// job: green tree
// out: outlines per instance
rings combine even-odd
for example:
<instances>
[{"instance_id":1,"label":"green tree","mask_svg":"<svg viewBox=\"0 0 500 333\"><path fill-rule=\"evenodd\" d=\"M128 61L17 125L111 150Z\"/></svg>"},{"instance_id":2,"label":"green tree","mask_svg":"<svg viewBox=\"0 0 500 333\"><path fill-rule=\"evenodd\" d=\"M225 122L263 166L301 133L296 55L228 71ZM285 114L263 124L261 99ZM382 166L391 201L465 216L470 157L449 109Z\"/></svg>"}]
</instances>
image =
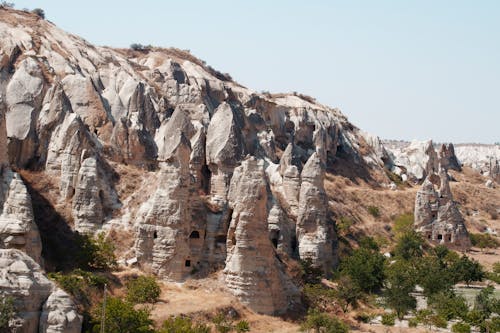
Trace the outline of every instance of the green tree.
<instances>
[{"instance_id":1,"label":"green tree","mask_svg":"<svg viewBox=\"0 0 500 333\"><path fill-rule=\"evenodd\" d=\"M14 318L16 314L16 310L14 304L14 299L10 296L6 296L2 294L0 294L0 333L6 333L10 332L9 325L9 321Z\"/></svg>"},{"instance_id":2,"label":"green tree","mask_svg":"<svg viewBox=\"0 0 500 333\"><path fill-rule=\"evenodd\" d=\"M481 281L486 275L480 263L472 259L470 259L464 255L455 263L450 267L452 273L454 278L454 282L458 282L462 281L469 285L473 281Z\"/></svg>"},{"instance_id":3,"label":"green tree","mask_svg":"<svg viewBox=\"0 0 500 333\"><path fill-rule=\"evenodd\" d=\"M301 325L301 330L308 332L312 331L316 333L347 333L349 330L346 324L334 317L330 317L329 315L325 314L313 309L309 310L305 320Z\"/></svg>"},{"instance_id":4,"label":"green tree","mask_svg":"<svg viewBox=\"0 0 500 333\"><path fill-rule=\"evenodd\" d=\"M483 313L486 318L490 316L493 313L500 315L500 300L493 295L495 290L492 286L488 286L480 291L476 297L475 302L474 308L479 311Z\"/></svg>"},{"instance_id":5,"label":"green tree","mask_svg":"<svg viewBox=\"0 0 500 333\"><path fill-rule=\"evenodd\" d=\"M160 287L153 276L139 276L127 282L127 300L133 304L144 303L156 303L160 295L161 291Z\"/></svg>"},{"instance_id":6,"label":"green tree","mask_svg":"<svg viewBox=\"0 0 500 333\"><path fill-rule=\"evenodd\" d=\"M468 306L466 300L462 297L457 295L451 291L441 292L437 294L431 296L428 300L430 307L440 316L448 320L463 318L466 318L468 311Z\"/></svg>"},{"instance_id":7,"label":"green tree","mask_svg":"<svg viewBox=\"0 0 500 333\"><path fill-rule=\"evenodd\" d=\"M424 243L423 239L420 234L415 231L411 230L411 231L405 233L399 236L394 252L396 256L400 257L406 260L410 260L416 258L423 257L423 252L422 247Z\"/></svg>"},{"instance_id":8,"label":"green tree","mask_svg":"<svg viewBox=\"0 0 500 333\"><path fill-rule=\"evenodd\" d=\"M82 235L77 238L80 250L77 256L77 259L79 267L86 270L106 270L115 269L117 265L115 254L114 255L115 248L114 244L107 240L104 233L102 232L93 238L87 235Z\"/></svg>"},{"instance_id":9,"label":"green tree","mask_svg":"<svg viewBox=\"0 0 500 333\"><path fill-rule=\"evenodd\" d=\"M111 297L106 300L105 315L105 333L154 333L153 322L149 317L149 311L145 309L135 310L133 304L121 300L115 297ZM92 317L94 325L93 332L96 333L101 332L101 322L103 305L99 304L95 309Z\"/></svg>"},{"instance_id":10,"label":"green tree","mask_svg":"<svg viewBox=\"0 0 500 333\"><path fill-rule=\"evenodd\" d=\"M183 316L172 316L166 320L163 324L161 328L157 333L210 333L210 329L207 325L201 324L194 324L191 319L191 318Z\"/></svg>"},{"instance_id":11,"label":"green tree","mask_svg":"<svg viewBox=\"0 0 500 333\"><path fill-rule=\"evenodd\" d=\"M424 295L428 297L440 292L452 290L453 282L453 277L445 265L435 256L426 256L418 259L416 266L417 268L417 282L424 290Z\"/></svg>"},{"instance_id":12,"label":"green tree","mask_svg":"<svg viewBox=\"0 0 500 333\"><path fill-rule=\"evenodd\" d=\"M347 312L349 306L356 307L359 301L363 296L362 291L357 284L355 284L349 276L343 276L338 280L338 284L336 292L336 296L344 312Z\"/></svg>"},{"instance_id":13,"label":"green tree","mask_svg":"<svg viewBox=\"0 0 500 333\"><path fill-rule=\"evenodd\" d=\"M353 253L341 262L340 269L341 275L348 275L356 285L362 290L368 292L375 291L381 288L384 278L384 268L385 258L383 255L376 251L362 247L353 251Z\"/></svg>"},{"instance_id":14,"label":"green tree","mask_svg":"<svg viewBox=\"0 0 500 333\"><path fill-rule=\"evenodd\" d=\"M386 271L385 289L383 293L386 305L395 311L398 318L402 319L407 312L416 308L416 299L410 293L414 290L416 283L415 273L413 267L407 262L403 260L397 260L397 261L387 266Z\"/></svg>"},{"instance_id":15,"label":"green tree","mask_svg":"<svg viewBox=\"0 0 500 333\"><path fill-rule=\"evenodd\" d=\"M311 284L315 284L320 283L323 273L322 269L319 267L314 266L314 265L311 258L307 258L305 259L300 261L301 272L302 280L306 283Z\"/></svg>"}]
</instances>

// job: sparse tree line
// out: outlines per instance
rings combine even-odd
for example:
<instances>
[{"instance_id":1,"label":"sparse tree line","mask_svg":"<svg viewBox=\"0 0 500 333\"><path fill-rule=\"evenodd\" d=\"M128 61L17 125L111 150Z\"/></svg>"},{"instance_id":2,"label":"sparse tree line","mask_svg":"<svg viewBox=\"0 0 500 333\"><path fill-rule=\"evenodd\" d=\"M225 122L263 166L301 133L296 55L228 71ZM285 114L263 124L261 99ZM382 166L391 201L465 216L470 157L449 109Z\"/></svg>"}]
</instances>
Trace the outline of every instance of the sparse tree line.
<instances>
[{"instance_id":1,"label":"sparse tree line","mask_svg":"<svg viewBox=\"0 0 500 333\"><path fill-rule=\"evenodd\" d=\"M495 264L492 272L486 272L478 262L441 246L433 247L426 243L419 233L412 230L413 217L410 213L396 217L393 230L396 235L396 241L389 258L381 254L378 242L370 237L360 238L358 248L344 250L339 267L335 272L332 281L335 285L321 283L321 276L311 268L308 262L302 262L305 278L304 295L310 309L306 321L316 320L316 324L323 322L325 316L332 320L340 321L328 315L337 307L346 313L352 309L359 309L360 304L373 310L362 312L356 319L361 322L369 322L384 308L392 310L382 314L382 325L394 325L396 319L408 319L409 327L414 327L420 324L430 329L434 327L447 327L449 322L453 320L452 330L457 333L470 332L473 326L481 332L500 332L500 301L494 294L494 289L491 285L480 291L472 304L468 304L465 298L456 293L454 287L458 283L468 284L487 278L497 282L500 278L500 263ZM337 224L340 243L353 223L350 218L340 218ZM417 311L416 291L418 288L425 297L428 305L426 309ZM304 330L314 330L318 332L345 332L338 329L330 330L326 324L320 330L314 325L305 325Z\"/></svg>"}]
</instances>

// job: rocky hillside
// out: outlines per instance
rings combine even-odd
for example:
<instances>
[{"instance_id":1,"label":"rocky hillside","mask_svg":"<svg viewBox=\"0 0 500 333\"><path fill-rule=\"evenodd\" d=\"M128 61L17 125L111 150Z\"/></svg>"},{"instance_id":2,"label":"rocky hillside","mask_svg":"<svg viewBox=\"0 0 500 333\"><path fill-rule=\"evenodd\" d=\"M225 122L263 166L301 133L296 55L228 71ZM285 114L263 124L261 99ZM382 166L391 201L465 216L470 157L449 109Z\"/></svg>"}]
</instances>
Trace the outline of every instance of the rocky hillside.
<instances>
[{"instance_id":1,"label":"rocky hillside","mask_svg":"<svg viewBox=\"0 0 500 333\"><path fill-rule=\"evenodd\" d=\"M34 14L0 7L0 258L0 291L20 297L18 327L25 332L78 332L82 320L70 298L44 276L44 271L65 269L74 260L72 253L77 235L105 232L117 243L121 265L133 265L166 281L184 281L195 272L201 277L220 271L226 288L242 303L258 313L276 314L288 311L300 304L300 293L291 273L297 260L308 260L328 276L337 264L339 248L335 220L346 215L353 216L360 231L388 233L386 224L370 225L372 219L358 208L387 196L387 219L403 207L413 209L415 192L406 181L410 178L420 181L440 164L450 169L461 169L450 146L444 146L438 156L430 143L398 155L386 148L380 140L359 130L338 110L320 104L310 97L297 94L263 94L244 87L183 50L152 47L138 50L98 47L65 32Z\"/></svg>"},{"instance_id":2,"label":"rocky hillside","mask_svg":"<svg viewBox=\"0 0 500 333\"><path fill-rule=\"evenodd\" d=\"M84 40L65 32L34 14L2 8L0 14L0 122L3 192L0 202L4 212L0 221L3 251L21 250L49 269L61 264L61 252L53 243L65 242L70 246L72 232L91 234L104 230L118 234L128 250L121 253L121 257L137 263L139 268L168 280L183 281L195 269L206 273L224 268L228 288L245 303L261 313L284 312L299 301L297 288L288 276L286 262L290 259L309 259L328 274L337 262L336 237L324 187L325 172L334 170L372 183L388 181L382 170L382 162L357 129L338 110L327 107L306 96L289 94L260 94L243 87L183 50L154 48L136 51L93 46ZM34 214L27 190L18 174L11 172L9 166L23 175L36 202ZM17 251L17 262L32 260ZM46 295L35 302L37 306L47 299Z\"/></svg>"}]
</instances>

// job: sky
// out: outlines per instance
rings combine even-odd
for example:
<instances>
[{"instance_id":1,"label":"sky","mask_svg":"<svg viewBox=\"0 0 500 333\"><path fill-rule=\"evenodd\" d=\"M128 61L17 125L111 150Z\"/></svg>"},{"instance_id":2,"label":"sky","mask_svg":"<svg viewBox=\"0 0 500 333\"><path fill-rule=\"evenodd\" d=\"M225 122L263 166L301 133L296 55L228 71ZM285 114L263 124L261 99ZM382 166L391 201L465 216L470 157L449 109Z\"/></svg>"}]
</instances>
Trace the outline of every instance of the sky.
<instances>
[{"instance_id":1,"label":"sky","mask_svg":"<svg viewBox=\"0 0 500 333\"><path fill-rule=\"evenodd\" d=\"M47 18L62 28L95 44L126 48L132 43L187 49L216 69L228 73L241 84L256 91L285 92L295 91L315 97L320 103L339 108L358 127L382 138L393 139L491 143L500 141L500 1L492 0L471 1L467 0L343 0L301 0L187 0L99 1L13 0L17 8L44 8Z\"/></svg>"}]
</instances>

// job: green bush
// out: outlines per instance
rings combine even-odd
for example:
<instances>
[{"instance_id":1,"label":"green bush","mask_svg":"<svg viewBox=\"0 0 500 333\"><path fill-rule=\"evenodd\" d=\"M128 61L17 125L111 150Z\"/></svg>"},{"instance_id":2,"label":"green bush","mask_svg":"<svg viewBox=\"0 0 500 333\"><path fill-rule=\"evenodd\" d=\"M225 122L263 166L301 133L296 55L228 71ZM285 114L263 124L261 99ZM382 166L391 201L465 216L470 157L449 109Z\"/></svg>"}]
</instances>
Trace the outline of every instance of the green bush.
<instances>
[{"instance_id":1,"label":"green bush","mask_svg":"<svg viewBox=\"0 0 500 333\"><path fill-rule=\"evenodd\" d=\"M357 284L355 284L349 276L341 276L339 280L338 279L338 284L336 292L336 297L344 312L347 312L349 306L356 307L360 299L364 297L362 291Z\"/></svg>"},{"instance_id":2,"label":"green bush","mask_svg":"<svg viewBox=\"0 0 500 333\"><path fill-rule=\"evenodd\" d=\"M306 258L305 260L301 260L300 263L302 280L306 283L311 284L316 284L320 282L323 274L322 268L314 266L311 258Z\"/></svg>"},{"instance_id":3,"label":"green bush","mask_svg":"<svg viewBox=\"0 0 500 333\"><path fill-rule=\"evenodd\" d=\"M408 320L408 324L410 328L411 327L414 328L418 326L419 322L417 318L411 318Z\"/></svg>"},{"instance_id":4,"label":"green bush","mask_svg":"<svg viewBox=\"0 0 500 333\"><path fill-rule=\"evenodd\" d=\"M321 284L306 284L303 289L303 295L308 306L314 308L322 309L323 310L327 308L331 304L335 301L336 294L335 290L327 287Z\"/></svg>"},{"instance_id":5,"label":"green bush","mask_svg":"<svg viewBox=\"0 0 500 333\"><path fill-rule=\"evenodd\" d=\"M382 285L384 277L384 269L385 257L377 251L363 247L353 251L351 255L341 261L340 270L341 275L348 275L356 285L362 290L368 292L379 290Z\"/></svg>"},{"instance_id":6,"label":"green bush","mask_svg":"<svg viewBox=\"0 0 500 333\"><path fill-rule=\"evenodd\" d=\"M357 314L355 318L358 321L364 323L369 323L374 317L374 315L369 313L362 312L358 314Z\"/></svg>"},{"instance_id":7,"label":"green bush","mask_svg":"<svg viewBox=\"0 0 500 333\"><path fill-rule=\"evenodd\" d=\"M117 265L116 258L114 253L115 249L114 245L110 241L106 240L104 233L99 233L94 239L87 235L78 236L77 242L79 243L79 252L77 255L78 266L85 270L110 270L115 269Z\"/></svg>"},{"instance_id":8,"label":"green bush","mask_svg":"<svg viewBox=\"0 0 500 333\"><path fill-rule=\"evenodd\" d=\"M482 249L485 248L498 248L500 244L497 240L490 235L488 234L476 234L470 233L469 235L471 242L473 246L476 246Z\"/></svg>"},{"instance_id":9,"label":"green bush","mask_svg":"<svg viewBox=\"0 0 500 333\"><path fill-rule=\"evenodd\" d=\"M107 282L106 278L91 272L84 271L80 269L76 269L69 273L55 272L48 273L48 277L53 280L64 290L74 297L81 303L90 304L89 295L91 293L91 289L94 288L101 290Z\"/></svg>"},{"instance_id":10,"label":"green bush","mask_svg":"<svg viewBox=\"0 0 500 333\"><path fill-rule=\"evenodd\" d=\"M0 294L0 332L4 333L10 332L9 325L9 321L14 318L16 314L16 310L14 304L14 299L10 296L6 296L2 294Z\"/></svg>"},{"instance_id":11,"label":"green bush","mask_svg":"<svg viewBox=\"0 0 500 333\"><path fill-rule=\"evenodd\" d=\"M164 322L161 328L157 333L210 333L210 329L207 325L201 324L194 324L191 319L191 318L183 316L172 316Z\"/></svg>"},{"instance_id":12,"label":"green bush","mask_svg":"<svg viewBox=\"0 0 500 333\"><path fill-rule=\"evenodd\" d=\"M368 213L374 217L375 218L381 217L380 216L380 211L378 207L369 205L367 208Z\"/></svg>"},{"instance_id":13,"label":"green bush","mask_svg":"<svg viewBox=\"0 0 500 333\"><path fill-rule=\"evenodd\" d=\"M396 217L394 221L394 230L396 234L404 234L413 230L414 217L413 213L405 213L407 214L402 214Z\"/></svg>"},{"instance_id":14,"label":"green bush","mask_svg":"<svg viewBox=\"0 0 500 333\"><path fill-rule=\"evenodd\" d=\"M239 333L245 332L249 332L250 330L250 326L248 322L244 320L240 320L235 326L235 331Z\"/></svg>"},{"instance_id":15,"label":"green bush","mask_svg":"<svg viewBox=\"0 0 500 333\"><path fill-rule=\"evenodd\" d=\"M346 324L345 324L337 318L330 316L326 314L313 309L314 310L309 310L304 322L301 325L301 330L304 331L314 330L315 332L332 333L347 333L349 330Z\"/></svg>"},{"instance_id":16,"label":"green bush","mask_svg":"<svg viewBox=\"0 0 500 333\"><path fill-rule=\"evenodd\" d=\"M459 323L455 323L452 327L452 332L455 333L470 333L471 331L471 327L469 324L461 322L457 322Z\"/></svg>"},{"instance_id":17,"label":"green bush","mask_svg":"<svg viewBox=\"0 0 500 333\"><path fill-rule=\"evenodd\" d=\"M149 317L149 311L145 309L135 310L133 304L121 300L115 297L109 297L106 302L105 313L105 328L104 332L109 333L154 333L153 322ZM102 303L95 308L92 316L92 320L94 324L93 331L95 333L101 333Z\"/></svg>"},{"instance_id":18,"label":"green bush","mask_svg":"<svg viewBox=\"0 0 500 333\"><path fill-rule=\"evenodd\" d=\"M161 291L160 287L153 276L139 276L126 283L127 291L127 300L133 304L144 303L155 303L158 299L160 295Z\"/></svg>"},{"instance_id":19,"label":"green bush","mask_svg":"<svg viewBox=\"0 0 500 333\"><path fill-rule=\"evenodd\" d=\"M349 230L350 228L354 223L353 219L349 217L343 216L336 221L336 225L337 231L340 235L345 235L349 233Z\"/></svg>"},{"instance_id":20,"label":"green bush","mask_svg":"<svg viewBox=\"0 0 500 333\"><path fill-rule=\"evenodd\" d=\"M395 324L396 314L394 313L386 313L382 315L382 318L381 323L386 326L394 326Z\"/></svg>"},{"instance_id":21,"label":"green bush","mask_svg":"<svg viewBox=\"0 0 500 333\"><path fill-rule=\"evenodd\" d=\"M441 317L447 320L462 318L466 317L468 310L468 306L464 297L458 296L452 292L441 292L429 298L428 302L431 308Z\"/></svg>"},{"instance_id":22,"label":"green bush","mask_svg":"<svg viewBox=\"0 0 500 333\"><path fill-rule=\"evenodd\" d=\"M45 19L45 13L43 9L39 8L36 8L31 11L31 12L35 14L39 17L43 19Z\"/></svg>"},{"instance_id":23,"label":"green bush","mask_svg":"<svg viewBox=\"0 0 500 333\"><path fill-rule=\"evenodd\" d=\"M226 333L230 332L233 328L232 320L228 319L226 315L224 313L220 312L213 319L212 317L212 322L213 322L218 333Z\"/></svg>"}]
</instances>

